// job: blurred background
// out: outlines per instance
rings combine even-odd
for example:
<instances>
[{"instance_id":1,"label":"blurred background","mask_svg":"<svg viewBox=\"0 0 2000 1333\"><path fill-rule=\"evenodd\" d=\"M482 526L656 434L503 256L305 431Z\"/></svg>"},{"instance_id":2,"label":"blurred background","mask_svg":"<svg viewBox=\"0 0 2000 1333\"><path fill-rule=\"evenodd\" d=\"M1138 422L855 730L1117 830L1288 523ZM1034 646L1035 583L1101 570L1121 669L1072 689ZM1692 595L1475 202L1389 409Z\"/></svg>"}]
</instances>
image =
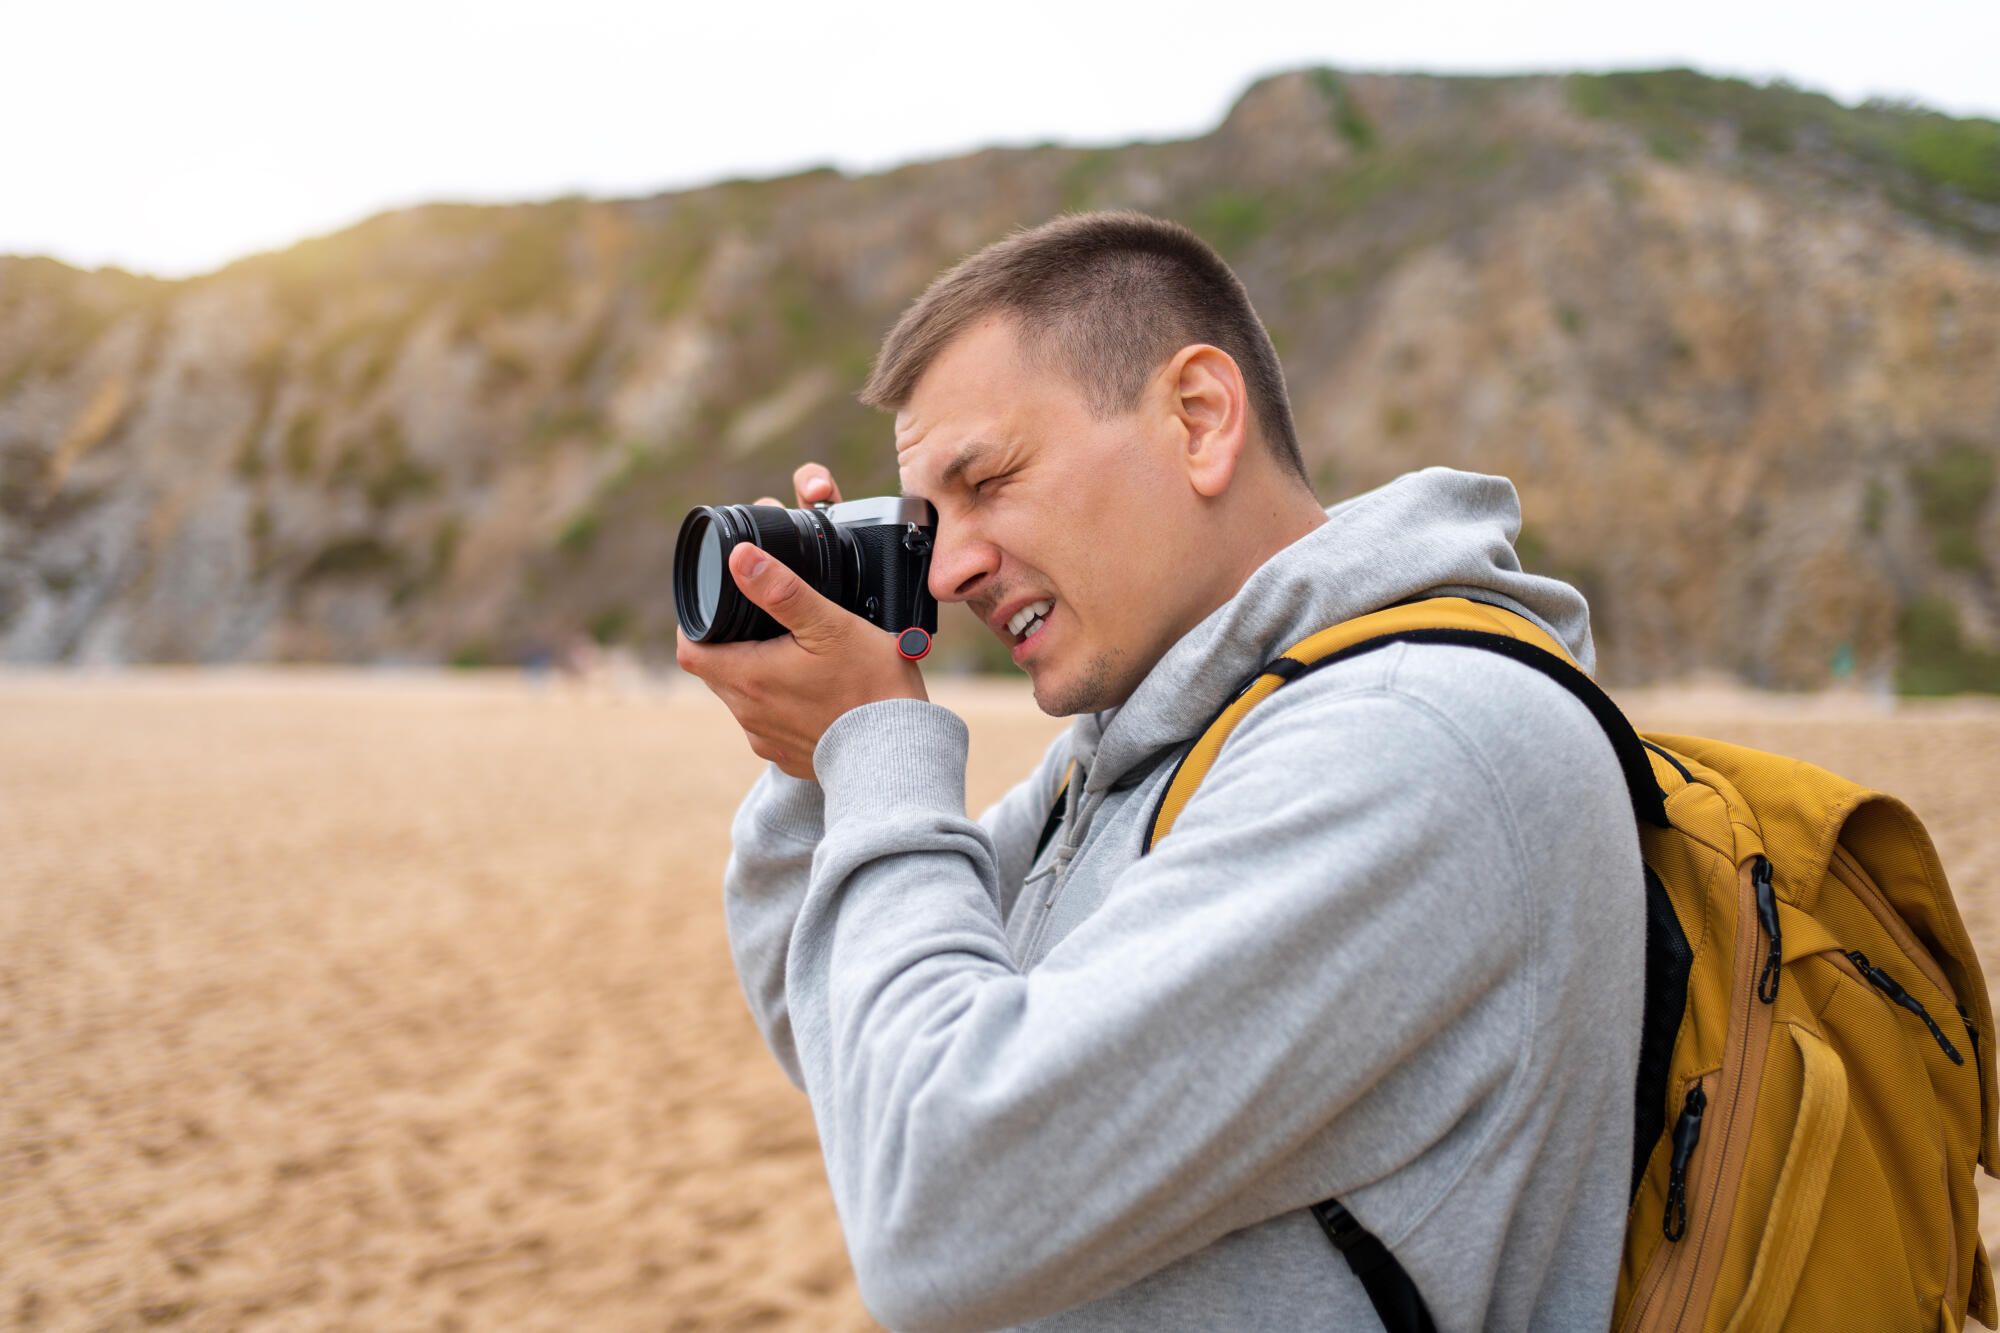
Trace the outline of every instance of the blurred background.
<instances>
[{"instance_id":1,"label":"blurred background","mask_svg":"<svg viewBox=\"0 0 2000 1333\"><path fill-rule=\"evenodd\" d=\"M1010 230L1073 209L1134 207L1187 222L1240 271L1282 354L1315 487L1328 504L1429 463L1507 473L1524 501L1521 558L1590 596L1605 678L1640 725L1775 749L1907 798L1933 833L1990 977L2000 972L2000 500L2000 5L1914 0L1852 19L1820 3L1227 4L749 5L0 1L0 1327L46 1330L871 1330L854 1288L807 1104L764 1051L731 972L719 892L733 807L760 769L726 710L672 668L671 542L688 506L785 494L798 462L828 462L852 497L896 486L889 420L853 400L889 323L939 269ZM929 687L969 722L968 804L977 812L1023 776L1057 733L985 628L947 616Z\"/></svg>"},{"instance_id":2,"label":"blurred background","mask_svg":"<svg viewBox=\"0 0 2000 1333\"><path fill-rule=\"evenodd\" d=\"M0 5L0 113L13 128L1 173L0 367L0 663L539 663L586 640L670 668L670 542L688 505L783 493L796 462L828 461L852 496L895 487L887 420L852 399L887 324L940 268L997 236L1068 209L1134 207L1186 221L1239 269L1283 356L1316 484L1327 503L1431 462L1508 474L1524 498L1523 559L1589 594L1613 684L1714 674L1763 687L1920 692L2000 689L2000 508L1991 503L2000 434L2000 163L2000 12L1989 4L1915 3L1892 26L1843 22L1817 5L1691 5L1666 16L1577 4L1352 6L1162 4L1143 11L1036 3L962 16L914 4L721 10L646 4L79 5ZM948 620L936 666L1011 670L990 634Z\"/></svg>"}]
</instances>

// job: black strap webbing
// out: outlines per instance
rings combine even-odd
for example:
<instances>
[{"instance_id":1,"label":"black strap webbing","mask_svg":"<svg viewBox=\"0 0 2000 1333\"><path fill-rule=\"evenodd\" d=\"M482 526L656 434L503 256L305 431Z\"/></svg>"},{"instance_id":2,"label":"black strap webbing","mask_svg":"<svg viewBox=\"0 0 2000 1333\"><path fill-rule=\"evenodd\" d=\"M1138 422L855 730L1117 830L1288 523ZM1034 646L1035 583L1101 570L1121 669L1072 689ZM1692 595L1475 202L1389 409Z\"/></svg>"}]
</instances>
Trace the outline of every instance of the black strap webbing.
<instances>
[{"instance_id":1,"label":"black strap webbing","mask_svg":"<svg viewBox=\"0 0 2000 1333\"><path fill-rule=\"evenodd\" d=\"M1435 1325L1413 1280L1380 1240L1364 1228L1340 1202L1330 1199L1311 1206L1311 1212L1361 1282L1388 1333L1435 1333Z\"/></svg>"},{"instance_id":2,"label":"black strap webbing","mask_svg":"<svg viewBox=\"0 0 2000 1333\"><path fill-rule=\"evenodd\" d=\"M1055 796L1051 810L1039 837L1031 864L1039 860L1060 828L1065 810L1068 782L1066 780Z\"/></svg>"}]
</instances>

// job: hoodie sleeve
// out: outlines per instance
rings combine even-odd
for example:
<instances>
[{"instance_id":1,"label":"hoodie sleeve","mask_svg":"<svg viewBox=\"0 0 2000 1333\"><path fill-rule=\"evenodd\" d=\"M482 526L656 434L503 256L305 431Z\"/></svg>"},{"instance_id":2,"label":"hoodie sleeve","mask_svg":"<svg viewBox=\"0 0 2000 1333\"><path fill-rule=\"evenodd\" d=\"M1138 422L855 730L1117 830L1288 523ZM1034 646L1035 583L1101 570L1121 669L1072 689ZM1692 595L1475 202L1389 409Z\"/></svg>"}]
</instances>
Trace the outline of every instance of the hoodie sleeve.
<instances>
[{"instance_id":1,"label":"hoodie sleeve","mask_svg":"<svg viewBox=\"0 0 2000 1333\"><path fill-rule=\"evenodd\" d=\"M731 827L732 852L724 874L725 916L734 964L754 1020L789 1080L802 1087L785 986L787 956L824 828L824 796L818 781L795 779L770 764L740 805ZM979 817L995 854L994 905L1004 922L1034 858L1035 848L1065 770L1070 740L1066 731L1052 743L1036 770ZM947 751L956 754L961 792L965 750L964 729L927 715Z\"/></svg>"},{"instance_id":2,"label":"hoodie sleeve","mask_svg":"<svg viewBox=\"0 0 2000 1333\"><path fill-rule=\"evenodd\" d=\"M1010 956L994 894L998 862L988 831L961 814L964 732L957 718L917 701L887 701L850 712L823 736L815 761L827 793L826 829L792 939L786 974L800 1061L859 1284L872 1313L894 1327L920 1331L988 1328L1043 1317L1110 1293L1238 1229L1378 1180L1439 1143L1471 1160L1481 1105L1507 1097L1532 1025L1528 875L1502 774L1507 765L1436 709L1386 690L1329 697L1306 682L1262 705L1236 733L1169 838L1118 875L1103 905L1027 975Z\"/></svg>"},{"instance_id":3,"label":"hoodie sleeve","mask_svg":"<svg viewBox=\"0 0 2000 1333\"><path fill-rule=\"evenodd\" d=\"M789 1080L803 1087L785 989L786 960L799 912L809 883L814 855L823 834L823 793L818 781L791 778L771 763L740 805L731 827L732 850L724 875L725 922L737 975L756 1024Z\"/></svg>"}]
</instances>

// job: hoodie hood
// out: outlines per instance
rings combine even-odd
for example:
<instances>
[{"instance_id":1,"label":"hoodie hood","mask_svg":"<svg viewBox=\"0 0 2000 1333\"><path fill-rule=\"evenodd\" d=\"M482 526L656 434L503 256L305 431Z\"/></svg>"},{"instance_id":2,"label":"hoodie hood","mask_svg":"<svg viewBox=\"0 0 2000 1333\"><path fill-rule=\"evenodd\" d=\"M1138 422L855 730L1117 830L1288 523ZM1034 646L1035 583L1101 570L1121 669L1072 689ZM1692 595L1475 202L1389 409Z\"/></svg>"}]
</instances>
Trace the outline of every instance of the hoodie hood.
<instances>
[{"instance_id":1,"label":"hoodie hood","mask_svg":"<svg viewBox=\"0 0 2000 1333\"><path fill-rule=\"evenodd\" d=\"M1567 583L1523 571L1513 545L1521 524L1518 495L1507 478L1430 467L1331 507L1327 522L1273 556L1235 594L1171 647L1121 707L1079 717L1072 729L1072 754L1087 770L1086 792L1108 789L1145 770L1160 751L1190 742L1249 676L1296 642L1337 623L1421 596L1458 596L1520 612L1555 637L1587 673L1595 669L1586 600Z\"/></svg>"}]
</instances>

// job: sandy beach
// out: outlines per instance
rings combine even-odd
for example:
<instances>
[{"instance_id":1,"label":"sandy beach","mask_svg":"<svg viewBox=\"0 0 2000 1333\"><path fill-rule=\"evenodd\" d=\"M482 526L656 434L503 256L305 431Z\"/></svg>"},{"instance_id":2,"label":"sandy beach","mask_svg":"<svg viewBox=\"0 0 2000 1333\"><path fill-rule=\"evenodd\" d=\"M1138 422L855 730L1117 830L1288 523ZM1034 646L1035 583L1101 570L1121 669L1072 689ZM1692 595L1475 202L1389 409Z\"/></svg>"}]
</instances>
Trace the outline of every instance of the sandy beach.
<instances>
[{"instance_id":1,"label":"sandy beach","mask_svg":"<svg viewBox=\"0 0 2000 1333\"><path fill-rule=\"evenodd\" d=\"M730 813L759 768L722 708L686 681L604 692L504 675L148 671L106 675L0 675L0 1240L0 1325L31 1329L706 1330L873 1328L850 1278L806 1102L777 1071L750 1023L726 955L719 891ZM2000 976L2000 701L1893 705L1863 698L1766 698L1719 688L1626 695L1643 727L1715 735L1790 753L1905 797L1931 827L1990 976ZM1015 684L951 684L938 691L973 727L970 802L979 809L1025 771L1059 729ZM2000 1191L1986 1197L1986 1237L2000 1240Z\"/></svg>"}]
</instances>

